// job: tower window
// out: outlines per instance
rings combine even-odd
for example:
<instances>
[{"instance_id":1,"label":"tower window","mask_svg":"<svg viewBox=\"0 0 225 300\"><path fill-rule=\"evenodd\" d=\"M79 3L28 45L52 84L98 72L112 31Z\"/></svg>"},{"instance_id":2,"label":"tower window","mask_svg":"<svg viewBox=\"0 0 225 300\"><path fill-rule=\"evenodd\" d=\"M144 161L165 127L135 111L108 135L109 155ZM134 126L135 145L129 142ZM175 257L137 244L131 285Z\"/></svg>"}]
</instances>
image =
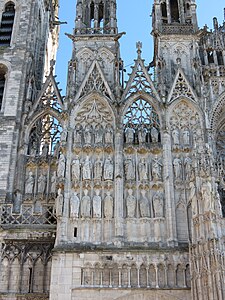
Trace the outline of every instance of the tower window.
<instances>
[{"instance_id":1,"label":"tower window","mask_svg":"<svg viewBox=\"0 0 225 300\"><path fill-rule=\"evenodd\" d=\"M162 3L161 4L161 10L163 23L167 23L167 7L165 2L164 2Z\"/></svg>"},{"instance_id":2,"label":"tower window","mask_svg":"<svg viewBox=\"0 0 225 300\"><path fill-rule=\"evenodd\" d=\"M7 72L7 68L4 65L0 64L0 111L2 106L3 100L4 91L5 85L5 80Z\"/></svg>"},{"instance_id":3,"label":"tower window","mask_svg":"<svg viewBox=\"0 0 225 300\"><path fill-rule=\"evenodd\" d=\"M213 51L211 50L209 50L207 51L208 55L208 60L209 64L213 64L214 62L214 58Z\"/></svg>"},{"instance_id":4,"label":"tower window","mask_svg":"<svg viewBox=\"0 0 225 300\"><path fill-rule=\"evenodd\" d=\"M2 15L1 25L0 28L0 46L6 46L4 47L10 46L11 39L13 28L15 13L15 5L11 2L10 2L6 4L5 9Z\"/></svg>"},{"instance_id":5,"label":"tower window","mask_svg":"<svg viewBox=\"0 0 225 300\"><path fill-rule=\"evenodd\" d=\"M218 65L224 65L223 56L222 51L217 51L217 55Z\"/></svg>"},{"instance_id":6,"label":"tower window","mask_svg":"<svg viewBox=\"0 0 225 300\"><path fill-rule=\"evenodd\" d=\"M172 23L175 22L180 22L179 15L179 11L178 4L177 0L171 0L170 3L171 13L171 17Z\"/></svg>"}]
</instances>

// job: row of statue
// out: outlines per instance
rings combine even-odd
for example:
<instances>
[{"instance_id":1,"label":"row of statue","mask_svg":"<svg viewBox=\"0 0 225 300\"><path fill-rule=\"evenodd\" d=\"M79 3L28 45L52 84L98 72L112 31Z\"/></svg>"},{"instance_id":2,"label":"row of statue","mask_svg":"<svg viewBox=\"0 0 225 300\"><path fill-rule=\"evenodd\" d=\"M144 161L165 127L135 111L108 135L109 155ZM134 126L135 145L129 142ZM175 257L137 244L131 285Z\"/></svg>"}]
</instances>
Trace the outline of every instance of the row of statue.
<instances>
[{"instance_id":1,"label":"row of statue","mask_svg":"<svg viewBox=\"0 0 225 300\"><path fill-rule=\"evenodd\" d=\"M178 158L180 157L175 157L173 160L174 176L175 180L184 180L189 181L191 176L192 170L192 166L193 162L191 158L189 157L185 157L184 159Z\"/></svg>"},{"instance_id":2,"label":"row of statue","mask_svg":"<svg viewBox=\"0 0 225 300\"><path fill-rule=\"evenodd\" d=\"M162 173L163 167L161 158L160 158L156 156L152 159L151 163L148 163L147 159L145 157L141 157L139 162L136 163L135 159L130 155L125 158L124 163L125 179L128 180L134 180L138 178L140 181L149 179L155 181L162 181ZM136 170L137 167L137 172Z\"/></svg>"},{"instance_id":3,"label":"row of statue","mask_svg":"<svg viewBox=\"0 0 225 300\"><path fill-rule=\"evenodd\" d=\"M158 191L155 194L152 199L152 203L146 195L146 191L145 190L141 190L140 194L141 193L139 201L137 201L137 196L136 198L133 194L133 190L128 188L126 200L127 218L135 218L137 215L138 206L139 206L140 212L140 217L144 218L148 217L147 218L151 217L151 208L152 206L153 213L153 217L156 218L160 218L164 217L164 196L162 192Z\"/></svg>"},{"instance_id":4,"label":"row of statue","mask_svg":"<svg viewBox=\"0 0 225 300\"><path fill-rule=\"evenodd\" d=\"M108 219L112 219L113 215L114 201L110 190L107 190L105 198L103 200L100 194L100 190L98 189L95 190L95 194L91 199L88 189L84 189L82 198L80 199L77 192L74 190L70 198L70 217L73 218L92 218L90 217L97 218L101 218L103 217ZM59 191L56 203L56 215L59 217L63 215L63 195L60 189Z\"/></svg>"},{"instance_id":5,"label":"row of statue","mask_svg":"<svg viewBox=\"0 0 225 300\"><path fill-rule=\"evenodd\" d=\"M109 144L113 144L114 138L114 132L112 127L111 126L107 126L103 127L100 123L94 127L92 125L88 124L87 125L83 127L82 125L78 124L75 129L74 132L73 136L74 144L77 145L91 145L95 144L96 145ZM62 141L66 139L63 136L63 140L61 136L61 141Z\"/></svg>"},{"instance_id":6,"label":"row of statue","mask_svg":"<svg viewBox=\"0 0 225 300\"><path fill-rule=\"evenodd\" d=\"M55 170L49 177L49 181L48 179L48 175L46 171L42 171L37 175L36 176L32 170L29 170L26 177L25 182L25 194L32 194L37 193L42 195L48 192L48 193L56 193L57 176Z\"/></svg>"},{"instance_id":7,"label":"row of statue","mask_svg":"<svg viewBox=\"0 0 225 300\"><path fill-rule=\"evenodd\" d=\"M125 128L125 142L128 144L134 144L139 143L137 144L154 143L159 143L160 141L160 134L159 130L155 127L151 127L150 130L143 126L141 126L137 129L135 129L131 126L132 127L127 126L129 127Z\"/></svg>"},{"instance_id":8,"label":"row of statue","mask_svg":"<svg viewBox=\"0 0 225 300\"><path fill-rule=\"evenodd\" d=\"M185 147L190 147L191 145L191 137L190 130L187 128L183 129L182 131L175 127L172 131L171 133L172 137L172 143L174 147L180 147L182 144Z\"/></svg>"}]
</instances>

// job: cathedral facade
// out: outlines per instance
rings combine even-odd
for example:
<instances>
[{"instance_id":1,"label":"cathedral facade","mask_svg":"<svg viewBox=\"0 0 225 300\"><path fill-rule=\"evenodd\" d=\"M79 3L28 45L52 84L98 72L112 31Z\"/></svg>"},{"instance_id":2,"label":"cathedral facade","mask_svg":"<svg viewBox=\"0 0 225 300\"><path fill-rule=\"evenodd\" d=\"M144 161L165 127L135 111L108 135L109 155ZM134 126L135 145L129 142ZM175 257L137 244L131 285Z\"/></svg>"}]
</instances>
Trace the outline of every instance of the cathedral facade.
<instances>
[{"instance_id":1,"label":"cathedral facade","mask_svg":"<svg viewBox=\"0 0 225 300\"><path fill-rule=\"evenodd\" d=\"M137 42L137 53L131 73L125 83L123 60L120 55L120 39L124 33L119 33L117 25L116 0L77 0L75 27L73 34L67 34L73 44L72 57L69 62L66 97L62 97L54 73L54 67L58 41L58 28L61 23L58 18L59 0L0 0L0 255L0 300L30 299L57 300L113 299L130 300L164 299L225 300L224 220L225 210L225 22L221 25L213 18L213 30L198 27L195 0L154 0L152 15L152 33L154 40L154 60L146 66L142 54L142 42Z\"/></svg>"}]
</instances>

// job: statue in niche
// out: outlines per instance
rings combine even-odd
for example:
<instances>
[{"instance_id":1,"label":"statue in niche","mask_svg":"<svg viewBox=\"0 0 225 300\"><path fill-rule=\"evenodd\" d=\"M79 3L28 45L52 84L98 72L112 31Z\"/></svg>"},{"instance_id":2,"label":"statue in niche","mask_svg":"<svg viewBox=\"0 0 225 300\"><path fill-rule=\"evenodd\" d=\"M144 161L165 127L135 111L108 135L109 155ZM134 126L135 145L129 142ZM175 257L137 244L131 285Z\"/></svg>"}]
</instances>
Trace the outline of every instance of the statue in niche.
<instances>
[{"instance_id":1,"label":"statue in niche","mask_svg":"<svg viewBox=\"0 0 225 300\"><path fill-rule=\"evenodd\" d=\"M74 159L72 161L71 167L72 171L71 169L72 173L72 181L80 180L81 166L80 160L78 155L76 155Z\"/></svg>"},{"instance_id":2,"label":"statue in niche","mask_svg":"<svg viewBox=\"0 0 225 300\"><path fill-rule=\"evenodd\" d=\"M47 180L47 175L42 173L41 173L39 177L38 178L38 193L43 194L44 194L46 188Z\"/></svg>"},{"instance_id":3,"label":"statue in niche","mask_svg":"<svg viewBox=\"0 0 225 300\"><path fill-rule=\"evenodd\" d=\"M153 180L158 181L158 180L162 180L162 165L160 159L156 157L157 158L153 159L152 164L152 174Z\"/></svg>"},{"instance_id":4,"label":"statue in niche","mask_svg":"<svg viewBox=\"0 0 225 300\"><path fill-rule=\"evenodd\" d=\"M182 164L181 159L176 157L173 161L174 171L175 179L177 180L181 180L182 178Z\"/></svg>"},{"instance_id":5,"label":"statue in niche","mask_svg":"<svg viewBox=\"0 0 225 300\"><path fill-rule=\"evenodd\" d=\"M101 159L99 158L101 157L98 157L94 164L94 179L96 179L101 180L102 178L103 167L103 163Z\"/></svg>"},{"instance_id":6,"label":"statue in niche","mask_svg":"<svg viewBox=\"0 0 225 300\"><path fill-rule=\"evenodd\" d=\"M180 145L180 133L178 129L176 128L174 128L172 132L172 135L173 145L178 146Z\"/></svg>"},{"instance_id":7,"label":"statue in niche","mask_svg":"<svg viewBox=\"0 0 225 300\"><path fill-rule=\"evenodd\" d=\"M139 144L144 144L146 141L146 130L142 125L138 130L138 140Z\"/></svg>"},{"instance_id":8,"label":"statue in niche","mask_svg":"<svg viewBox=\"0 0 225 300\"><path fill-rule=\"evenodd\" d=\"M96 189L95 194L96 194L93 198L93 217L96 218L101 218L102 214L102 199L100 195L100 190L98 189Z\"/></svg>"},{"instance_id":9,"label":"statue in niche","mask_svg":"<svg viewBox=\"0 0 225 300\"><path fill-rule=\"evenodd\" d=\"M97 125L95 129L95 144L103 144L103 136L104 132L102 127L101 125Z\"/></svg>"},{"instance_id":10,"label":"statue in niche","mask_svg":"<svg viewBox=\"0 0 225 300\"><path fill-rule=\"evenodd\" d=\"M146 196L146 192L145 190L141 190L140 206L140 211L141 217L150 217L150 212L149 201L147 197Z\"/></svg>"},{"instance_id":11,"label":"statue in niche","mask_svg":"<svg viewBox=\"0 0 225 300\"><path fill-rule=\"evenodd\" d=\"M190 183L190 190L189 199L191 203L193 216L197 215L198 213L198 207L197 192L196 186L194 182L192 180Z\"/></svg>"},{"instance_id":12,"label":"statue in niche","mask_svg":"<svg viewBox=\"0 0 225 300\"><path fill-rule=\"evenodd\" d=\"M49 152L49 144L48 143L44 143L41 149L41 156L46 158L48 156Z\"/></svg>"},{"instance_id":13,"label":"statue in niche","mask_svg":"<svg viewBox=\"0 0 225 300\"><path fill-rule=\"evenodd\" d=\"M70 216L73 218L78 218L79 216L80 204L80 200L78 196L76 191L73 191L71 196L70 199Z\"/></svg>"},{"instance_id":14,"label":"statue in niche","mask_svg":"<svg viewBox=\"0 0 225 300\"><path fill-rule=\"evenodd\" d=\"M51 191L51 193L55 193L56 191L56 183L57 179L56 176L56 172L53 172L53 173L50 179L51 183L50 193Z\"/></svg>"},{"instance_id":15,"label":"statue in niche","mask_svg":"<svg viewBox=\"0 0 225 300\"><path fill-rule=\"evenodd\" d=\"M36 143L33 143L30 148L29 153L30 156L35 157L37 154L37 147Z\"/></svg>"},{"instance_id":16,"label":"statue in niche","mask_svg":"<svg viewBox=\"0 0 225 300\"><path fill-rule=\"evenodd\" d=\"M135 178L135 166L134 162L132 158L132 156L128 156L126 160L125 161L125 174L126 180L134 180Z\"/></svg>"},{"instance_id":17,"label":"statue in niche","mask_svg":"<svg viewBox=\"0 0 225 300\"><path fill-rule=\"evenodd\" d=\"M142 182L142 180L147 180L148 178L148 165L144 157L142 157L138 165L139 174L139 178Z\"/></svg>"},{"instance_id":18,"label":"statue in niche","mask_svg":"<svg viewBox=\"0 0 225 300\"><path fill-rule=\"evenodd\" d=\"M159 132L157 128L153 127L152 127L150 131L151 137L152 144L153 143L158 143L159 141Z\"/></svg>"},{"instance_id":19,"label":"statue in niche","mask_svg":"<svg viewBox=\"0 0 225 300\"><path fill-rule=\"evenodd\" d=\"M88 196L88 191L86 188L84 191L84 195L81 202L81 217L85 218L86 217L90 218L91 216L91 199L89 195Z\"/></svg>"},{"instance_id":20,"label":"statue in niche","mask_svg":"<svg viewBox=\"0 0 225 300\"><path fill-rule=\"evenodd\" d=\"M132 189L128 189L128 195L126 199L127 215L128 218L134 218L135 216L136 208L136 204L137 202L135 196L133 195L133 191Z\"/></svg>"},{"instance_id":21,"label":"statue in niche","mask_svg":"<svg viewBox=\"0 0 225 300\"><path fill-rule=\"evenodd\" d=\"M83 167L83 179L86 180L91 180L92 178L92 164L89 158L89 156L87 156L84 162Z\"/></svg>"},{"instance_id":22,"label":"statue in niche","mask_svg":"<svg viewBox=\"0 0 225 300\"><path fill-rule=\"evenodd\" d=\"M64 199L64 197L62 193L62 191L59 187L58 192L58 193L56 201L56 216L58 217L62 217L63 215Z\"/></svg>"},{"instance_id":23,"label":"statue in niche","mask_svg":"<svg viewBox=\"0 0 225 300\"><path fill-rule=\"evenodd\" d=\"M114 218L113 217L113 199L109 190L106 191L106 196L104 200L104 217L108 219Z\"/></svg>"},{"instance_id":24,"label":"statue in niche","mask_svg":"<svg viewBox=\"0 0 225 300\"><path fill-rule=\"evenodd\" d=\"M60 143L58 140L56 144L55 144L53 156L54 156L54 158L58 159L59 158L60 150Z\"/></svg>"},{"instance_id":25,"label":"statue in niche","mask_svg":"<svg viewBox=\"0 0 225 300\"><path fill-rule=\"evenodd\" d=\"M105 143L108 144L112 144L113 142L113 130L111 126L107 126L106 128L105 135Z\"/></svg>"},{"instance_id":26,"label":"statue in niche","mask_svg":"<svg viewBox=\"0 0 225 300\"><path fill-rule=\"evenodd\" d=\"M106 158L104 165L104 179L107 180L113 180L114 169L114 165L111 157L109 154L108 158Z\"/></svg>"},{"instance_id":27,"label":"statue in niche","mask_svg":"<svg viewBox=\"0 0 225 300\"><path fill-rule=\"evenodd\" d=\"M62 153L61 152L59 159L57 173L58 178L64 178L65 172L65 166L66 162L65 155Z\"/></svg>"},{"instance_id":28,"label":"statue in niche","mask_svg":"<svg viewBox=\"0 0 225 300\"><path fill-rule=\"evenodd\" d=\"M91 125L87 125L85 128L84 133L84 141L86 145L91 145L92 143L92 127Z\"/></svg>"},{"instance_id":29,"label":"statue in niche","mask_svg":"<svg viewBox=\"0 0 225 300\"><path fill-rule=\"evenodd\" d=\"M183 132L182 134L183 138L183 145L186 146L190 146L190 131L186 128Z\"/></svg>"},{"instance_id":30,"label":"statue in niche","mask_svg":"<svg viewBox=\"0 0 225 300\"><path fill-rule=\"evenodd\" d=\"M74 143L77 144L82 144L82 126L78 124L75 129L74 132Z\"/></svg>"},{"instance_id":31,"label":"statue in niche","mask_svg":"<svg viewBox=\"0 0 225 300\"><path fill-rule=\"evenodd\" d=\"M159 191L153 196L153 203L154 217L157 218L164 217L164 202L163 193Z\"/></svg>"},{"instance_id":32,"label":"statue in niche","mask_svg":"<svg viewBox=\"0 0 225 300\"><path fill-rule=\"evenodd\" d=\"M32 171L29 171L29 172L26 179L25 184L25 193L28 194L33 194L34 185L35 181Z\"/></svg>"},{"instance_id":33,"label":"statue in niche","mask_svg":"<svg viewBox=\"0 0 225 300\"><path fill-rule=\"evenodd\" d=\"M190 157L186 157L184 160L185 176L185 180L190 180L192 169L192 159Z\"/></svg>"},{"instance_id":34,"label":"statue in niche","mask_svg":"<svg viewBox=\"0 0 225 300\"><path fill-rule=\"evenodd\" d=\"M217 214L222 218L223 217L222 214L222 208L220 196L218 190L218 184L215 184L215 189L214 187L215 191L214 205L214 209Z\"/></svg>"},{"instance_id":35,"label":"statue in niche","mask_svg":"<svg viewBox=\"0 0 225 300\"><path fill-rule=\"evenodd\" d=\"M61 145L65 145L67 141L67 132L65 128L61 133L60 139Z\"/></svg>"},{"instance_id":36,"label":"statue in niche","mask_svg":"<svg viewBox=\"0 0 225 300\"><path fill-rule=\"evenodd\" d=\"M206 212L212 210L213 206L212 208L212 187L211 183L207 180L202 183L200 191L202 196L202 200L204 204L204 212Z\"/></svg>"},{"instance_id":37,"label":"statue in niche","mask_svg":"<svg viewBox=\"0 0 225 300\"><path fill-rule=\"evenodd\" d=\"M129 127L128 126L125 132L126 142L126 143L131 144L134 142L134 132L133 128Z\"/></svg>"}]
</instances>

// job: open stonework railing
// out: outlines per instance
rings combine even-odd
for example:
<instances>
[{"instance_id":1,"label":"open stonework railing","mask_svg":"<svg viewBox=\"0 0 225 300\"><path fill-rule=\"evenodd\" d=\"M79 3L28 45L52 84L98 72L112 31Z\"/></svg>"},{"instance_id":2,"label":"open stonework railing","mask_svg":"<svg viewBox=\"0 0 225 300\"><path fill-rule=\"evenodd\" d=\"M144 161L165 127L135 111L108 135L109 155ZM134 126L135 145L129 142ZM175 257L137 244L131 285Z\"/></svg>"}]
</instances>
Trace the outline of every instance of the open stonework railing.
<instances>
[{"instance_id":1,"label":"open stonework railing","mask_svg":"<svg viewBox=\"0 0 225 300\"><path fill-rule=\"evenodd\" d=\"M178 23L176 24L171 24L163 25L162 28L162 33L165 34L193 34L194 30L193 27L194 26L190 24L182 25Z\"/></svg>"},{"instance_id":2,"label":"open stonework railing","mask_svg":"<svg viewBox=\"0 0 225 300\"><path fill-rule=\"evenodd\" d=\"M94 28L76 28L75 30L75 34L78 35L86 34L97 35L110 34L114 34L118 33L116 32L116 28L112 27L113 28L107 27L108 28L104 27L105 28L101 27L95 27L97 28L92 27Z\"/></svg>"},{"instance_id":3,"label":"open stonework railing","mask_svg":"<svg viewBox=\"0 0 225 300\"><path fill-rule=\"evenodd\" d=\"M0 206L0 225L56 225L57 220L56 222L55 210L53 206L51 205L43 205L39 211L35 211L35 209L34 205L30 204L22 205L21 208L20 212L14 212L13 209L13 205L11 204L4 204Z\"/></svg>"}]
</instances>

